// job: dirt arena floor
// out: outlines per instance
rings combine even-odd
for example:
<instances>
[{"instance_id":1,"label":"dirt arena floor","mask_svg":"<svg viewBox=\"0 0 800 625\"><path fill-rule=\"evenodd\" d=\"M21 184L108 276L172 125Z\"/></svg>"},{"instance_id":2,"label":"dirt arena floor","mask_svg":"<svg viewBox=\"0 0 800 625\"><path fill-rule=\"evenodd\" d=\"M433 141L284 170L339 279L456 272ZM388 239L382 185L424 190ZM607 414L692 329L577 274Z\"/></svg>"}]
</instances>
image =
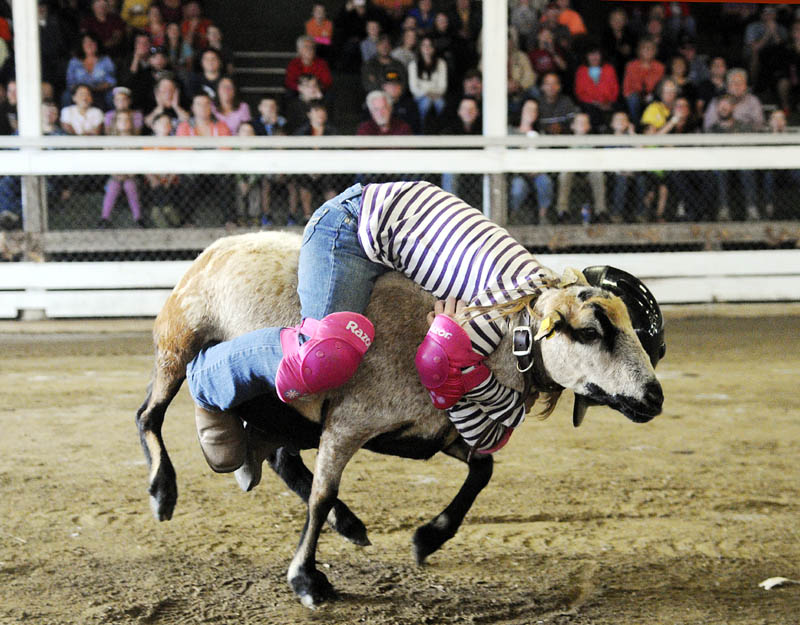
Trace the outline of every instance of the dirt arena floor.
<instances>
[{"instance_id":1,"label":"dirt arena floor","mask_svg":"<svg viewBox=\"0 0 800 625\"><path fill-rule=\"evenodd\" d=\"M592 409L580 430L572 429L566 400L548 421L528 420L498 456L493 480L477 501L460 532L422 568L413 563L410 540L413 530L443 509L464 480L464 466L443 456L423 463L360 452L346 471L340 495L366 523L373 546L360 549L326 529L320 541L319 564L340 592L340 599L312 612L301 606L285 582L285 573L304 521L304 506L270 473L253 493L240 493L232 477L213 474L206 466L196 442L188 395L184 388L169 413L164 435L178 474L179 500L174 519L160 524L152 518L146 493L147 473L132 417L144 394L151 367L149 321L2 322L0 330L0 623L84 625L132 623L345 624L497 623L794 625L800 622L800 584L763 590L758 583L776 575L800 580L800 306L749 306L668 310L668 356L658 368L666 393L665 413L646 425L637 425L606 409Z\"/></svg>"}]
</instances>

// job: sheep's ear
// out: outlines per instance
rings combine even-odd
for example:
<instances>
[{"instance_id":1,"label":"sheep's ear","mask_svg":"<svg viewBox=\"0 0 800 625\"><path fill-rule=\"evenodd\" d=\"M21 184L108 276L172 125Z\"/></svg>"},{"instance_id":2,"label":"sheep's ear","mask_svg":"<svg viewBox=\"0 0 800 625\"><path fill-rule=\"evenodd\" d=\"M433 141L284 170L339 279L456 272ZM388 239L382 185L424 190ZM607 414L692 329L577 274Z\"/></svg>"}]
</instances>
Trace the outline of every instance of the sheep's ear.
<instances>
[{"instance_id":1,"label":"sheep's ear","mask_svg":"<svg viewBox=\"0 0 800 625\"><path fill-rule=\"evenodd\" d=\"M559 284L559 288L564 288L571 285L590 286L586 278L582 272L576 268L568 267L563 273Z\"/></svg>"},{"instance_id":2,"label":"sheep's ear","mask_svg":"<svg viewBox=\"0 0 800 625\"><path fill-rule=\"evenodd\" d=\"M557 311L553 311L540 322L539 327L534 339L538 341L551 338L557 330L560 324L563 320L563 315Z\"/></svg>"}]
</instances>

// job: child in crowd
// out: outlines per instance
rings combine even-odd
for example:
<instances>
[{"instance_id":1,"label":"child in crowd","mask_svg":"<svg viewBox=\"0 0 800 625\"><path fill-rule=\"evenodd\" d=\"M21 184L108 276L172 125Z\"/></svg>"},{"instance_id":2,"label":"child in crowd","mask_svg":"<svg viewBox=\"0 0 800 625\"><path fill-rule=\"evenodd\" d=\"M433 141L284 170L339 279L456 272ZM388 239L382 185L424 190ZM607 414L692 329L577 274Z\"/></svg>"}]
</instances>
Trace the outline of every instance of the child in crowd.
<instances>
[{"instance_id":1,"label":"child in crowd","mask_svg":"<svg viewBox=\"0 0 800 625\"><path fill-rule=\"evenodd\" d=\"M146 174L145 178L148 186L150 201L152 205L151 215L153 224L158 227L177 227L183 224L183 214L181 208L181 180L177 174ZM152 126L153 132L156 137L167 137L173 135L173 120L167 112L161 112L153 119Z\"/></svg>"},{"instance_id":2,"label":"child in crowd","mask_svg":"<svg viewBox=\"0 0 800 625\"><path fill-rule=\"evenodd\" d=\"M261 214L261 187L260 182L261 176L257 174L235 174L236 186L236 225L241 226L258 225ZM238 126L237 136L256 136L255 129L251 122L245 121Z\"/></svg>"},{"instance_id":3,"label":"child in crowd","mask_svg":"<svg viewBox=\"0 0 800 625\"><path fill-rule=\"evenodd\" d=\"M124 190L136 225L140 227L146 227L142 218L137 183L134 175L114 175L109 178L106 185L101 218L99 228L111 228L110 216L120 192ZM115 123L111 134L118 136L132 136L136 133L132 113L128 111L121 111L116 114Z\"/></svg>"}]
</instances>

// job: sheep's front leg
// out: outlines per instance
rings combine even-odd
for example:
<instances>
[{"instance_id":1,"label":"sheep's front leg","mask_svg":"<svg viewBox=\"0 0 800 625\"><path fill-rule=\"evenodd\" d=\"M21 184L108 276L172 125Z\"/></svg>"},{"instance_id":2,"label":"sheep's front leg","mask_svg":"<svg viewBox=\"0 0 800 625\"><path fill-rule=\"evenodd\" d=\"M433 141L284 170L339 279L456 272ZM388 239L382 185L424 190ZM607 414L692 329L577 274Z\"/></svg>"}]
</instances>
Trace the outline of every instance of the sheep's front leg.
<instances>
[{"instance_id":1,"label":"sheep's front leg","mask_svg":"<svg viewBox=\"0 0 800 625\"><path fill-rule=\"evenodd\" d=\"M306 607L313 608L326 599L336 597L332 586L324 574L316 569L316 550L320 532L333 505L337 498L341 476L346 464L363 443L362 439L349 438L346 433L338 432L334 434L327 427L323 432L320 442L308 506L307 518L298 548L288 570L287 577L292 588Z\"/></svg>"},{"instance_id":2,"label":"sheep's front leg","mask_svg":"<svg viewBox=\"0 0 800 625\"><path fill-rule=\"evenodd\" d=\"M444 543L455 535L467 513L473 504L478 495L491 479L493 468L493 457L489 455L483 456L475 455L467 462L469 455L469 448L461 438L442 451L447 454L468 464L468 474L464 483L450 504L438 515L426 524L418 528L413 537L414 553L418 564L422 564L428 556L438 550Z\"/></svg>"}]
</instances>

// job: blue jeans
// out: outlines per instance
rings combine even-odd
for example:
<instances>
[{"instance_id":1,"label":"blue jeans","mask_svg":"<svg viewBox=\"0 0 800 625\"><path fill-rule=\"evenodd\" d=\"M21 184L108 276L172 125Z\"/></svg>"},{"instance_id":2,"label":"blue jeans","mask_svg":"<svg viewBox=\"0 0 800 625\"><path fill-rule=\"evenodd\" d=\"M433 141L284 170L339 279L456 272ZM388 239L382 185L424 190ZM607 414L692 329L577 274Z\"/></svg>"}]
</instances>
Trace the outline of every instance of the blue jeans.
<instances>
[{"instance_id":1,"label":"blue jeans","mask_svg":"<svg viewBox=\"0 0 800 625\"><path fill-rule=\"evenodd\" d=\"M390 268L368 260L358 239L357 231L361 204L362 185L356 184L324 204L313 214L304 231L298 267L298 292L301 303L301 318L321 319L331 313L346 311L364 313L369 302L375 280ZM280 340L281 327L260 329L221 343L204 348L187 367L187 380L190 392L196 403L209 410L227 410L257 396L274 390L276 372L283 356Z\"/></svg>"},{"instance_id":2,"label":"blue jeans","mask_svg":"<svg viewBox=\"0 0 800 625\"><path fill-rule=\"evenodd\" d=\"M514 176L511 181L510 192L510 208L513 213L518 213L522 208L530 193L531 182L536 189L537 203L540 212L548 210L552 205L554 197L554 185L552 180L547 174L541 173L534 174L519 174Z\"/></svg>"}]
</instances>

